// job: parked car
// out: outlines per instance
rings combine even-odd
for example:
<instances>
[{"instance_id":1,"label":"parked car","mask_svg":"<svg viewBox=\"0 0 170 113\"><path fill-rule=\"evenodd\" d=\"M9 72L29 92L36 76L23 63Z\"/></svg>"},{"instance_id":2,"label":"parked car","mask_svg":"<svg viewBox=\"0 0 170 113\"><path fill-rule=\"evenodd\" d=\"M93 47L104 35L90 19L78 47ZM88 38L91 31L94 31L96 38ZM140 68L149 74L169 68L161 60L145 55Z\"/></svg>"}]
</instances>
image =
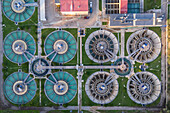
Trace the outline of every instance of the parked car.
<instances>
[{"instance_id":1,"label":"parked car","mask_svg":"<svg viewBox=\"0 0 170 113\"><path fill-rule=\"evenodd\" d=\"M90 8L92 8L92 2L90 2Z\"/></svg>"},{"instance_id":2,"label":"parked car","mask_svg":"<svg viewBox=\"0 0 170 113\"><path fill-rule=\"evenodd\" d=\"M90 13L92 13L92 2L90 2Z\"/></svg>"},{"instance_id":3,"label":"parked car","mask_svg":"<svg viewBox=\"0 0 170 113\"><path fill-rule=\"evenodd\" d=\"M89 19L89 16L85 16L84 19Z\"/></svg>"}]
</instances>

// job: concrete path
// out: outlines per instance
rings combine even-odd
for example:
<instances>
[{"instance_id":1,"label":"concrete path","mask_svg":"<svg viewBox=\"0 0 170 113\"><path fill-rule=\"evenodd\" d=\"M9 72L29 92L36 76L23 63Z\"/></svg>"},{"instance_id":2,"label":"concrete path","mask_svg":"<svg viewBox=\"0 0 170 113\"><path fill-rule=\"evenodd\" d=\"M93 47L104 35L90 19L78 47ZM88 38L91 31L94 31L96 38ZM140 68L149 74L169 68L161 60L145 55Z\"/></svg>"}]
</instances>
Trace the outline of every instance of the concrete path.
<instances>
[{"instance_id":1,"label":"concrete path","mask_svg":"<svg viewBox=\"0 0 170 113\"><path fill-rule=\"evenodd\" d=\"M161 30L161 36L162 44L161 59L161 75L162 87L162 91L161 98L160 103L159 101L160 106L165 106L167 102L168 98L167 95L166 91L167 93L167 37L168 39L167 32L167 26L166 27L162 27ZM166 4L167 0L161 0L161 12L164 16L165 14L165 17L163 21L163 24L166 25L167 25L167 20L168 11L167 2Z\"/></svg>"},{"instance_id":2,"label":"concrete path","mask_svg":"<svg viewBox=\"0 0 170 113\"><path fill-rule=\"evenodd\" d=\"M60 106L46 107L20 107L20 109L17 107L14 106L9 109L16 110L31 110L29 109L34 110L39 110L44 112L42 113L48 112L46 111L57 110L78 110L78 106L72 106L64 107ZM153 107L155 108L151 107L138 107L122 106L118 106L108 107L98 106L97 105L96 110L142 110L155 111L159 111L163 109L160 107ZM82 106L82 110L89 110L93 107L95 106Z\"/></svg>"},{"instance_id":3,"label":"concrete path","mask_svg":"<svg viewBox=\"0 0 170 113\"><path fill-rule=\"evenodd\" d=\"M119 56L124 57L125 44L125 29L121 29L121 55Z\"/></svg>"},{"instance_id":4,"label":"concrete path","mask_svg":"<svg viewBox=\"0 0 170 113\"><path fill-rule=\"evenodd\" d=\"M41 45L42 43L41 36L41 27L40 14L40 7L38 7L38 27L37 31L38 45L38 56L40 59L42 51Z\"/></svg>"},{"instance_id":5,"label":"concrete path","mask_svg":"<svg viewBox=\"0 0 170 113\"><path fill-rule=\"evenodd\" d=\"M82 37L80 37L80 66L82 63Z\"/></svg>"},{"instance_id":6,"label":"concrete path","mask_svg":"<svg viewBox=\"0 0 170 113\"><path fill-rule=\"evenodd\" d=\"M82 109L82 79L83 73L79 72L81 73L78 72L78 113L81 113Z\"/></svg>"},{"instance_id":7,"label":"concrete path","mask_svg":"<svg viewBox=\"0 0 170 113\"><path fill-rule=\"evenodd\" d=\"M45 69L76 69L80 68L87 69L109 69L120 68L120 66L80 66L82 67L78 66L43 66L40 68Z\"/></svg>"}]
</instances>

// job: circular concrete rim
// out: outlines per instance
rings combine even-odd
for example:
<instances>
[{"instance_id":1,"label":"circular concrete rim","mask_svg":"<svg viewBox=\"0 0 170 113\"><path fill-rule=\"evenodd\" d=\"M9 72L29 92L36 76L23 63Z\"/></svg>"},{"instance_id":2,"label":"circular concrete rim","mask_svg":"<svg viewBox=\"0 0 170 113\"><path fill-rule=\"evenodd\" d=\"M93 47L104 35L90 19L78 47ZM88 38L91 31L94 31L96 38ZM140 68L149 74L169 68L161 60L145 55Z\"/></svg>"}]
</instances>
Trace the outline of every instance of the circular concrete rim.
<instances>
[{"instance_id":1,"label":"circular concrete rim","mask_svg":"<svg viewBox=\"0 0 170 113\"><path fill-rule=\"evenodd\" d=\"M65 84L66 87L64 88L66 88L64 92L58 92L57 89L58 84L55 84L54 86L54 90L56 94L60 95L64 95L68 90L68 85L65 81L61 80L59 80L58 83L61 84L59 83Z\"/></svg>"},{"instance_id":2,"label":"circular concrete rim","mask_svg":"<svg viewBox=\"0 0 170 113\"><path fill-rule=\"evenodd\" d=\"M7 35L3 41L3 52L8 60L14 63L17 63L18 65L18 62L13 61L9 59L5 53L4 46L4 42L6 41L7 37L11 35L13 33L17 32L18 30L11 32ZM19 31L27 33L33 40L35 44L35 50L33 54L31 55L35 55L36 51L36 44L34 39L32 35L29 33L23 30L19 30ZM22 62L22 64L27 62L29 61L24 61L26 62Z\"/></svg>"},{"instance_id":3,"label":"circular concrete rim","mask_svg":"<svg viewBox=\"0 0 170 113\"><path fill-rule=\"evenodd\" d=\"M5 80L3 84L4 85L3 88L3 92L6 92L5 91L4 87L6 82L10 75L12 75L16 73L25 73L23 72L15 72L11 74L5 79ZM37 89L37 85L34 79L33 81L34 83L36 88L34 89L36 89L35 93L32 97L28 102L22 104L25 104L31 101L35 96ZM12 103L14 102L12 100L8 99L8 97L6 93L4 93L4 94L8 100ZM15 104L21 104L19 103L13 103ZM26 72L26 74L27 74L27 73Z\"/></svg>"},{"instance_id":4,"label":"circular concrete rim","mask_svg":"<svg viewBox=\"0 0 170 113\"><path fill-rule=\"evenodd\" d=\"M53 48L56 52L57 51L58 54L63 54L67 52L68 48L68 44L66 43L67 42L61 39L60 39L58 40L54 43ZM65 50L63 51L58 52L56 49L56 44L60 42L63 42L65 45Z\"/></svg>"},{"instance_id":5,"label":"circular concrete rim","mask_svg":"<svg viewBox=\"0 0 170 113\"><path fill-rule=\"evenodd\" d=\"M95 31L89 35L87 39L86 38L85 46L85 50L88 57L88 58L97 63L104 63L109 61L112 59L108 59L107 57L107 59L102 61L100 60L95 59L90 53L89 50L89 44L91 40L93 37L94 33L98 32L105 33L106 32L110 34L108 35L106 35L112 38L111 40L114 39L116 39L117 42L116 43L115 41L116 45L114 44L114 50L116 47L117 46L118 49L115 51L114 52L115 55L117 55L119 48L118 40L117 40L116 36L112 33L106 30L98 30L96 31Z\"/></svg>"},{"instance_id":6,"label":"circular concrete rim","mask_svg":"<svg viewBox=\"0 0 170 113\"><path fill-rule=\"evenodd\" d=\"M133 64L131 60L132 59L130 59L126 57L121 57L117 59L115 59L117 60L113 63L117 63L115 62L118 60L123 58L129 61L131 65L131 68L128 74L126 75L120 75L115 72L115 74L121 77L125 77L129 76L133 73L134 67L133 69ZM114 71L116 70L115 68Z\"/></svg>"},{"instance_id":7,"label":"circular concrete rim","mask_svg":"<svg viewBox=\"0 0 170 113\"><path fill-rule=\"evenodd\" d=\"M34 13L35 11L35 6L32 14L28 19L20 21L16 21L19 22L24 22L30 19ZM17 22L13 20L8 17L3 9L3 6L2 8L3 12L6 17L10 20L14 22ZM3 2L4 0L1 1Z\"/></svg>"},{"instance_id":8,"label":"circular concrete rim","mask_svg":"<svg viewBox=\"0 0 170 113\"><path fill-rule=\"evenodd\" d=\"M50 71L50 69L45 69L45 71L39 75L37 75L39 74L34 71L32 70L34 70L34 66L32 65L35 65L40 59L41 61L42 62L46 64L46 66L50 66L50 63L48 62L49 61L43 58L36 58L31 62L30 67L32 69L30 69L33 75L39 77L43 77L47 75ZM45 73L45 74L44 75L44 73Z\"/></svg>"},{"instance_id":9,"label":"circular concrete rim","mask_svg":"<svg viewBox=\"0 0 170 113\"><path fill-rule=\"evenodd\" d=\"M44 91L47 98L52 102L56 104L67 104L65 103L57 103L49 98L47 95L45 88L44 87ZM75 76L73 76L69 73L65 71L62 72L66 73L70 75L75 79L76 85L77 86L77 82L75 78L73 77ZM77 90L76 92L72 99L69 101L67 103L71 102L75 97L77 94ZM47 81L46 79L44 86L46 86L46 81ZM55 72L55 73L59 73L60 72ZM77 87L77 88L78 88L79 87ZM53 74L54 74L54 73L53 73Z\"/></svg>"},{"instance_id":10,"label":"circular concrete rim","mask_svg":"<svg viewBox=\"0 0 170 113\"><path fill-rule=\"evenodd\" d=\"M24 49L27 50L27 46L25 42L22 40L15 40L12 45L12 49L15 53L20 55L24 53L23 52L19 52L16 50L15 49L15 44L19 42L23 44L24 45Z\"/></svg>"},{"instance_id":11,"label":"circular concrete rim","mask_svg":"<svg viewBox=\"0 0 170 113\"><path fill-rule=\"evenodd\" d=\"M145 30L139 30L131 34L128 39L126 43L126 48L129 55L131 54L130 51L129 47L127 46L129 45L131 40L132 40L135 35L136 37L136 34L140 34L138 33L142 32L146 30L153 33L156 37L158 37L160 43L161 43L160 36L159 38L158 34L153 31L148 29L143 29ZM154 61L159 55L161 51L161 47L162 48L161 46L159 50L157 53L158 53L157 57L151 59L144 62L147 63ZM143 62L137 59L135 60L140 63L145 63Z\"/></svg>"},{"instance_id":12,"label":"circular concrete rim","mask_svg":"<svg viewBox=\"0 0 170 113\"><path fill-rule=\"evenodd\" d=\"M67 32L69 34L75 39L76 43L76 51L74 55L71 59L66 62L63 62L63 64L68 62L72 60L75 56L77 53L77 41L73 35L69 32L65 30L56 30L52 32L46 37L46 38L44 42L44 51L47 56L47 54L45 50L45 44L48 37L52 34L59 31ZM58 62L57 61L57 63L58 63Z\"/></svg>"},{"instance_id":13,"label":"circular concrete rim","mask_svg":"<svg viewBox=\"0 0 170 113\"><path fill-rule=\"evenodd\" d=\"M144 103L143 101L143 103L137 100L134 99L136 98L130 98L132 97L130 91L129 87L128 87L130 83L131 79L130 77L127 83L127 92L130 99L135 102L135 103L144 105L151 104L156 101L159 97L161 93L162 88L161 87L161 82L156 75L152 73L147 71L142 71L144 72L140 72L134 73L136 74L132 76L134 76L138 74L144 73L149 74L154 77L155 77L156 80L158 80L160 87L160 92L156 99L151 101L152 102L146 102Z\"/></svg>"},{"instance_id":14,"label":"circular concrete rim","mask_svg":"<svg viewBox=\"0 0 170 113\"><path fill-rule=\"evenodd\" d=\"M14 93L18 95L24 95L27 91L28 89L26 84L24 84L25 86L25 88L23 92L17 92L15 89L15 88L17 84L23 84L25 82L21 81L18 81L14 83L13 88Z\"/></svg>"},{"instance_id":15,"label":"circular concrete rim","mask_svg":"<svg viewBox=\"0 0 170 113\"><path fill-rule=\"evenodd\" d=\"M17 13L21 13L25 11L26 7L24 5L23 7L21 10L16 10L14 7L14 3L15 1L19 1L23 3L24 4L25 4L25 1L23 0L12 0L11 7L13 11Z\"/></svg>"},{"instance_id":16,"label":"circular concrete rim","mask_svg":"<svg viewBox=\"0 0 170 113\"><path fill-rule=\"evenodd\" d=\"M106 99L110 101L109 102L103 101L98 101L98 100L94 98L92 98L92 96L87 94L87 91L90 95L89 87L86 87L87 86L89 86L87 85L91 82L90 81L94 75L101 74L105 74L109 75L111 74L105 71L100 71L96 72L90 75L87 79L86 84L85 82L85 91L87 95L90 99L92 102L99 104L106 104L110 103L117 97L119 89L119 84L116 78L114 81L115 82L115 86L116 84L118 89L116 91L116 95L113 96L115 97L110 100L110 98ZM97 100L98 102L95 101Z\"/></svg>"}]
</instances>

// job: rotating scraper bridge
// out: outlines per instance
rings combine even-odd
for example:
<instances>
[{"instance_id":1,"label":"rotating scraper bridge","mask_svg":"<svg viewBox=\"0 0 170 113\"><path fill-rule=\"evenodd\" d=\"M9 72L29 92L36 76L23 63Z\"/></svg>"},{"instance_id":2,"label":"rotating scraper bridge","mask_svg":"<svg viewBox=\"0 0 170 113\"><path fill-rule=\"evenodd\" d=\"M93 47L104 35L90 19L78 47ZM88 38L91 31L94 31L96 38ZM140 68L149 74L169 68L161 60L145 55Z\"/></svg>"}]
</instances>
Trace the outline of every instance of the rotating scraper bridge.
<instances>
[{"instance_id":1,"label":"rotating scraper bridge","mask_svg":"<svg viewBox=\"0 0 170 113\"><path fill-rule=\"evenodd\" d=\"M156 75L143 69L143 71L135 73L133 65L137 62L144 64L140 66L146 68L145 63L154 61L159 55L161 51L161 42L159 36L154 32L148 29L145 29L134 32L128 39L126 45L128 56L124 56L124 40L121 36L121 47L120 49L119 41L114 34L106 30L99 30L90 34L86 40L85 45L85 51L88 57L94 62L100 64L95 66L87 65L83 65L81 60L80 65L70 66L62 65L72 60L76 55L78 48L78 43L74 36L70 32L63 30L57 30L50 33L46 38L44 42L44 48L45 56L41 56L41 45L39 42L38 45L38 55L35 55L36 51L36 44L33 37L27 32L20 30L14 31L8 34L5 38L3 47L6 58L12 62L21 65L27 62L29 63L29 72L25 73L20 70L9 75L6 79L3 86L6 98L11 102L15 104L26 104L34 98L37 90L37 85L34 79L46 79L44 86L44 92L48 99L53 103L62 105L71 101L75 98L76 94L78 95L78 110L81 110L82 102L82 77L85 69L100 69L100 71L96 72L89 76L85 84L85 92L92 102L103 105L112 102L117 96L119 92L119 84L117 80L120 77L126 77L129 79L127 83L127 91L128 95L135 103L145 105L150 104L157 100L161 92L161 83ZM34 12L34 8L37 4L32 0L4 0L2 5L5 16L9 19L15 22L23 22L30 18ZM67 72L63 71L65 69L75 69L79 72L77 74L78 84L74 76ZM41 42L41 34L38 34L38 41ZM59 69L60 71L53 73L52 69ZM52 62L58 63L60 66L54 66ZM108 61L112 65L102 65ZM110 69L110 73L102 70L104 69ZM119 56L118 54L121 48L121 53ZM80 46L80 50L82 50L82 46Z\"/></svg>"}]
</instances>

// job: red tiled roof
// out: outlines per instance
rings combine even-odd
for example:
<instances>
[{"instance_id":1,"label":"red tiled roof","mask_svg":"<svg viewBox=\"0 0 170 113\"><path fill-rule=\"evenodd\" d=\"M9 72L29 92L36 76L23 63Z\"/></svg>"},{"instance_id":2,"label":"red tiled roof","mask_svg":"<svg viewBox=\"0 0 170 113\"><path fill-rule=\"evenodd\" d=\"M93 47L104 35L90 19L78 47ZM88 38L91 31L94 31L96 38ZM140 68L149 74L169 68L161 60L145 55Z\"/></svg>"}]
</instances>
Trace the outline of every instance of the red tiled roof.
<instances>
[{"instance_id":1,"label":"red tiled roof","mask_svg":"<svg viewBox=\"0 0 170 113\"><path fill-rule=\"evenodd\" d=\"M60 10L61 12L68 11L88 11L88 0L60 0Z\"/></svg>"},{"instance_id":2,"label":"red tiled roof","mask_svg":"<svg viewBox=\"0 0 170 113\"><path fill-rule=\"evenodd\" d=\"M128 7L127 9L128 5L128 0L121 0L121 14L127 13Z\"/></svg>"}]
</instances>

